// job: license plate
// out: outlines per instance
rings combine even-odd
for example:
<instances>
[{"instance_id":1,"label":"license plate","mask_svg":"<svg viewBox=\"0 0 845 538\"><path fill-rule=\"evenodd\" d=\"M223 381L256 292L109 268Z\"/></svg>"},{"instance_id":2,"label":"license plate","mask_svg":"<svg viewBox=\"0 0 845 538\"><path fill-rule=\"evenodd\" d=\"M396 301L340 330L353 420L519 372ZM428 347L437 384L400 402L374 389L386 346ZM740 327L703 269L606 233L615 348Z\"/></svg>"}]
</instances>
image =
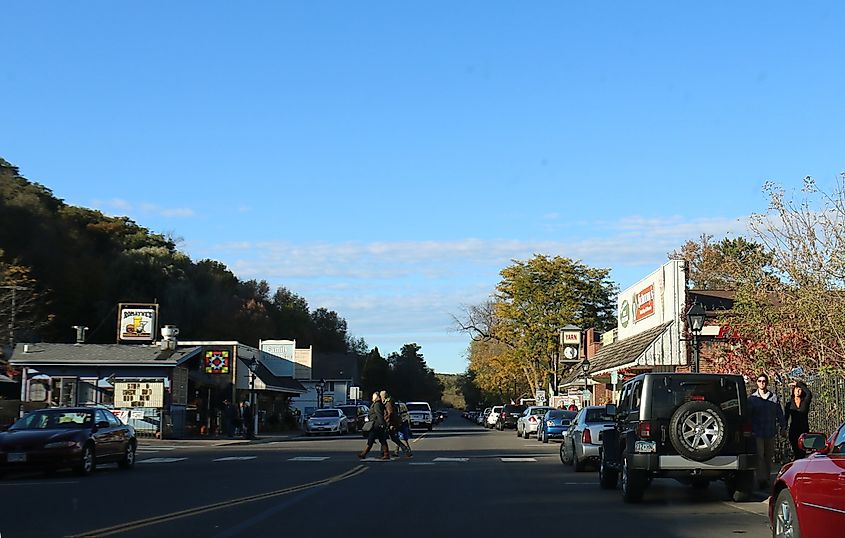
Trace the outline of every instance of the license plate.
<instances>
[{"instance_id":1,"label":"license plate","mask_svg":"<svg viewBox=\"0 0 845 538\"><path fill-rule=\"evenodd\" d=\"M7 462L11 463L22 462L27 462L27 457L26 453L7 453Z\"/></svg>"},{"instance_id":2,"label":"license plate","mask_svg":"<svg viewBox=\"0 0 845 538\"><path fill-rule=\"evenodd\" d=\"M656 453L656 442L652 441L636 441L634 449L635 453Z\"/></svg>"}]
</instances>

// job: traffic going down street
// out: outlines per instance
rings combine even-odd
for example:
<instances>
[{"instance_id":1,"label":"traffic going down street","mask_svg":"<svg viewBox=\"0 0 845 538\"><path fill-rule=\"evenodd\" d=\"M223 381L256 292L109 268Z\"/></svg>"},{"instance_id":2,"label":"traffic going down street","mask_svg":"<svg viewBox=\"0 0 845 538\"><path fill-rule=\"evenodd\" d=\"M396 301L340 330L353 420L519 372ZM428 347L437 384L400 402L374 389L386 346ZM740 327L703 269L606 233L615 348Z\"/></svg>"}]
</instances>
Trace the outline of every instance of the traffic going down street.
<instances>
[{"instance_id":1,"label":"traffic going down street","mask_svg":"<svg viewBox=\"0 0 845 538\"><path fill-rule=\"evenodd\" d=\"M490 431L453 414L431 432L416 432L412 441L413 455L384 461L373 451L364 461L355 456L365 444L359 435L312 437L262 438L252 442L141 441L134 469L127 471L103 464L91 476L79 477L69 473L12 475L0 482L0 492L8 512L21 516L3 519L2 537L83 536L163 537L190 536L209 538L248 536L371 536L375 533L408 536L521 536L525 535L702 537L743 535L750 537L770 536L764 498L742 503L729 502L717 483L702 492L670 481L656 480L640 504L624 504L618 491L599 489L595 468L577 472L560 461L558 442L543 443L515 436L514 430Z\"/></svg>"}]
</instances>

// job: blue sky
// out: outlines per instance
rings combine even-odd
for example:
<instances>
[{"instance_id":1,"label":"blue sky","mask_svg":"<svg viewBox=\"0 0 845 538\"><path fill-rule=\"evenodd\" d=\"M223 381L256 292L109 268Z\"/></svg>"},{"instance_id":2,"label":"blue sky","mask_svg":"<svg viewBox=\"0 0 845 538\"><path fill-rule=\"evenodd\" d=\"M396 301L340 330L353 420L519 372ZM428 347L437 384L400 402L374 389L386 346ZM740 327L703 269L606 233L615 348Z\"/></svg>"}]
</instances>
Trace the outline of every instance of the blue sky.
<instances>
[{"instance_id":1,"label":"blue sky","mask_svg":"<svg viewBox=\"0 0 845 538\"><path fill-rule=\"evenodd\" d=\"M463 372L468 337L454 332L450 316L492 294L503 267L537 253L566 256L612 270L611 276L623 289L665 262L667 253L703 233L744 235L744 217L767 209L761 185L769 179L795 189L808 174L827 184L845 169L844 4L828 2L353 2L53 2L6 3L0 42L0 101L3 105L0 155L71 203L130 217L151 230L183 237L180 247L194 257L224 261L241 279L266 279L273 287L284 285L307 299L311 308L332 308L348 321L350 331L387 354L408 342L418 342L429 365L442 372Z\"/></svg>"}]
</instances>

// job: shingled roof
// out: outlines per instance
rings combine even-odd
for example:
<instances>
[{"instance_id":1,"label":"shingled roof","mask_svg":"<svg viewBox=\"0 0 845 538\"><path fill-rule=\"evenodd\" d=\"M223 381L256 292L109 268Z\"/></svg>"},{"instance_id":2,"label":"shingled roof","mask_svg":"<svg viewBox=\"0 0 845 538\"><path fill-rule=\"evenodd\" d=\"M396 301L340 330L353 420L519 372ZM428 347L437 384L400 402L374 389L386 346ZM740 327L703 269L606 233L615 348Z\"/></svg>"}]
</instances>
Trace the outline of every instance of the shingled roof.
<instances>
[{"instance_id":1,"label":"shingled roof","mask_svg":"<svg viewBox=\"0 0 845 538\"><path fill-rule=\"evenodd\" d=\"M672 325L673 321L669 321L631 337L603 346L590 363L590 374L595 375L631 365L636 362L663 333ZM572 384L584 377L580 364L572 369L568 377L561 381L560 385Z\"/></svg>"},{"instance_id":2,"label":"shingled roof","mask_svg":"<svg viewBox=\"0 0 845 538\"><path fill-rule=\"evenodd\" d=\"M654 341L664 333L674 321L669 321L631 337L613 343L603 347L595 356L591 362L590 373L600 373L619 368L634 362L651 346Z\"/></svg>"},{"instance_id":3,"label":"shingled roof","mask_svg":"<svg viewBox=\"0 0 845 538\"><path fill-rule=\"evenodd\" d=\"M159 346L147 345L103 344L64 344L48 343L28 344L18 343L10 358L10 364L19 366L72 364L77 365L114 365L137 366L174 366L199 352L200 347L179 348L175 350L162 350Z\"/></svg>"}]
</instances>

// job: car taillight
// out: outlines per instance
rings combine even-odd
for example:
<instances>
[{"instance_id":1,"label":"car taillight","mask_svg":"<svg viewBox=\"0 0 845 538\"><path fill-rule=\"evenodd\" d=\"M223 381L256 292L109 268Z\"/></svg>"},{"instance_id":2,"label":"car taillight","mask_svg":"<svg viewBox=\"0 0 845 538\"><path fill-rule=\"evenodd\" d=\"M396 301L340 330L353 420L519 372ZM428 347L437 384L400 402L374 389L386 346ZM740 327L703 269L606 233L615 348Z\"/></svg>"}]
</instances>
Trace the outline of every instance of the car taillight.
<instances>
[{"instance_id":1,"label":"car taillight","mask_svg":"<svg viewBox=\"0 0 845 538\"><path fill-rule=\"evenodd\" d=\"M744 421L742 427L742 432L744 437L750 437L753 435L753 431L752 422L750 421Z\"/></svg>"},{"instance_id":2,"label":"car taillight","mask_svg":"<svg viewBox=\"0 0 845 538\"><path fill-rule=\"evenodd\" d=\"M533 416L531 416L528 420L533 423L534 422L536 422L536 418Z\"/></svg>"},{"instance_id":3,"label":"car taillight","mask_svg":"<svg viewBox=\"0 0 845 538\"><path fill-rule=\"evenodd\" d=\"M641 421L637 427L637 433L640 438L651 438L651 425L649 421Z\"/></svg>"},{"instance_id":4,"label":"car taillight","mask_svg":"<svg viewBox=\"0 0 845 538\"><path fill-rule=\"evenodd\" d=\"M592 444L591 433L592 432L588 429L583 430L582 439L582 443L585 444Z\"/></svg>"},{"instance_id":5,"label":"car taillight","mask_svg":"<svg viewBox=\"0 0 845 538\"><path fill-rule=\"evenodd\" d=\"M690 398L691 401L704 401L705 399L706 398L702 395L691 395Z\"/></svg>"}]
</instances>

